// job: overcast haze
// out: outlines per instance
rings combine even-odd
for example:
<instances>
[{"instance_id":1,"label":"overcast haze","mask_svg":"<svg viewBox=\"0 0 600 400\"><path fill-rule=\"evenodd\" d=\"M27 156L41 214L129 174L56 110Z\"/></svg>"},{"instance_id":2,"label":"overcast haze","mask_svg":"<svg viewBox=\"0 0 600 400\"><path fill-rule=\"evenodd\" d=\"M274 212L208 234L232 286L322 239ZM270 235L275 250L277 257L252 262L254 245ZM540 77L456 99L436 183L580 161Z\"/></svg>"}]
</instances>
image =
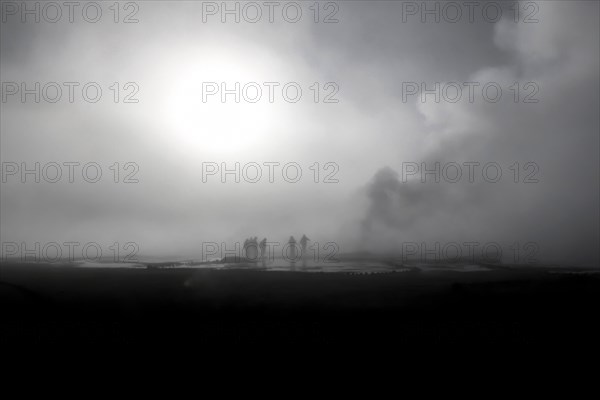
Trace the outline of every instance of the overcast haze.
<instances>
[{"instance_id":1,"label":"overcast haze","mask_svg":"<svg viewBox=\"0 0 600 400\"><path fill-rule=\"evenodd\" d=\"M3 163L96 162L103 166L103 179L94 185L77 178L75 183L22 183L12 175L1 185L1 242L137 242L141 255L199 257L201 242L240 242L252 235L283 242L303 234L318 242L337 241L342 253L362 251L384 254L399 252L403 242L461 242L538 243L540 261L573 265L598 265L599 232L599 112L600 108L599 3L594 1L538 1L537 23L515 23L507 10L500 22L489 23L476 14L475 21L422 23L417 15L402 21L402 2L339 2L338 23L314 23L308 13L295 25L275 14L275 23L221 23L216 15L203 24L201 2L139 2L138 23L114 23L110 14L94 25L78 19L73 23L23 23L13 15L1 23L0 58L1 82L98 82L104 91L100 102L92 104L78 98L73 102L21 102L17 94L2 102L0 157ZM274 103L220 103L217 96L202 102L202 82L282 82L298 82L304 90L301 102L287 103L277 94ZM202 163L273 162L301 164L303 175L299 183L287 183L276 169L275 182L222 182L217 175L202 180ZM403 82L427 82L430 89L435 82L497 82L505 91L497 104L484 101L479 88L474 102L421 101L418 93L403 101ZM485 181L477 169L474 181L421 183L419 174L402 179L402 163L425 163L432 168L435 163L496 162L504 173L498 184ZM338 84L337 103L314 103L309 88L314 82ZM138 84L137 104L114 103L109 86L131 82ZM138 183L113 183L110 164L136 162ZM537 84L536 103L515 103L509 86L520 81L520 100L532 91L521 86L529 81ZM327 162L337 163L336 183L322 183ZM537 183L523 183L526 163L535 163ZM520 163L520 183L514 183L510 165ZM320 183L315 183L310 165L320 163Z\"/></svg>"}]
</instances>

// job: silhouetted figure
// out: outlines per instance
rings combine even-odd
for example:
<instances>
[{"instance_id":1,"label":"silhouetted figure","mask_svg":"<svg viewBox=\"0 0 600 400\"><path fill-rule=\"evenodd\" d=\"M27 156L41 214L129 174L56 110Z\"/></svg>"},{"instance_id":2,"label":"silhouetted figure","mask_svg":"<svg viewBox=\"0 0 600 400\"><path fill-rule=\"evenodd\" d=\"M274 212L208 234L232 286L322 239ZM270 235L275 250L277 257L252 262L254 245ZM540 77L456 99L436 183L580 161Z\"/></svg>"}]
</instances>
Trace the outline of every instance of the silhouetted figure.
<instances>
[{"instance_id":1,"label":"silhouetted figure","mask_svg":"<svg viewBox=\"0 0 600 400\"><path fill-rule=\"evenodd\" d=\"M262 263L263 267L266 266L266 257L267 257L266 253L267 239L265 238L260 242L259 246L260 250L260 256Z\"/></svg>"},{"instance_id":2,"label":"silhouetted figure","mask_svg":"<svg viewBox=\"0 0 600 400\"><path fill-rule=\"evenodd\" d=\"M296 260L297 256L297 243L294 237L290 235L290 238L288 242L289 248L288 252L287 253L292 264L294 264Z\"/></svg>"},{"instance_id":3,"label":"silhouetted figure","mask_svg":"<svg viewBox=\"0 0 600 400\"><path fill-rule=\"evenodd\" d=\"M258 248L257 237L251 237L244 242L245 252L246 259L251 262L257 262L258 260Z\"/></svg>"},{"instance_id":4,"label":"silhouetted figure","mask_svg":"<svg viewBox=\"0 0 600 400\"><path fill-rule=\"evenodd\" d=\"M310 240L310 239L305 236L307 235L303 235L300 241L300 243L302 251L302 255L306 254L307 245Z\"/></svg>"},{"instance_id":5,"label":"silhouetted figure","mask_svg":"<svg viewBox=\"0 0 600 400\"><path fill-rule=\"evenodd\" d=\"M247 258L247 251L249 240L247 237L244 241L243 250L243 255L239 258L241 258L241 260L245 262Z\"/></svg>"},{"instance_id":6,"label":"silhouetted figure","mask_svg":"<svg viewBox=\"0 0 600 400\"><path fill-rule=\"evenodd\" d=\"M307 245L310 240L307 236L303 234L302 238L300 240L301 249L302 267L306 269L306 263Z\"/></svg>"}]
</instances>

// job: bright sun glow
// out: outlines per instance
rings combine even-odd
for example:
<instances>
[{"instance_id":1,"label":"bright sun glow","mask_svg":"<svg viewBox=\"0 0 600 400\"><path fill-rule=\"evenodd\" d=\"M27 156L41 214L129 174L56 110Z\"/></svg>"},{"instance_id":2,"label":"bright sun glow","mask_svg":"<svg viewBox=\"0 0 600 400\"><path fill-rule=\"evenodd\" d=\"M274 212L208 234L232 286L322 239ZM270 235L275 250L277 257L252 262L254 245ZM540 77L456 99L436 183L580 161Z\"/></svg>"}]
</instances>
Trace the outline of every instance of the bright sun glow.
<instances>
[{"instance_id":1,"label":"bright sun glow","mask_svg":"<svg viewBox=\"0 0 600 400\"><path fill-rule=\"evenodd\" d=\"M202 82L227 83L228 90L234 88L235 82L240 82L241 86L248 82L263 82L257 78L269 76L269 71L257 57L249 58L247 54L232 55L221 52L211 52L209 58L204 51L202 56L193 56L185 55L174 69L177 73L170 76L169 94L166 98L165 110L166 124L170 137L184 153L208 153L217 156L237 156L258 150L267 143L270 127L276 114L274 104L270 104L267 99L268 94L263 91L263 98L258 103L249 103L241 99L240 103L235 103L233 95L229 95L225 103L221 102L220 93L207 98L207 102L202 101Z\"/></svg>"}]
</instances>

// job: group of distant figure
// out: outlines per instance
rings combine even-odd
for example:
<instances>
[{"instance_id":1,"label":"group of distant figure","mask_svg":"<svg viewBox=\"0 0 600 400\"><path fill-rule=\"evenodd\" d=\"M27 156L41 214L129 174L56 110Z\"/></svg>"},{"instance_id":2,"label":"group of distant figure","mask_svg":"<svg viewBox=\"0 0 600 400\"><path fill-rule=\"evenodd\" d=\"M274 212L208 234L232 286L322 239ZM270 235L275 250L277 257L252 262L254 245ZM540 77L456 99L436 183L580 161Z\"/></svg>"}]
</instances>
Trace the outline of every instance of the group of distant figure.
<instances>
[{"instance_id":1,"label":"group of distant figure","mask_svg":"<svg viewBox=\"0 0 600 400\"><path fill-rule=\"evenodd\" d=\"M246 259L252 262L260 261L265 262L267 257L266 251L267 245L267 239L265 238L258 242L258 237L250 237L245 240L243 248ZM286 251L284 253L284 257L293 261L298 258L298 249L297 242L293 236L290 236ZM305 257L307 246L310 239L305 235L303 235L299 242L301 250L300 257Z\"/></svg>"}]
</instances>

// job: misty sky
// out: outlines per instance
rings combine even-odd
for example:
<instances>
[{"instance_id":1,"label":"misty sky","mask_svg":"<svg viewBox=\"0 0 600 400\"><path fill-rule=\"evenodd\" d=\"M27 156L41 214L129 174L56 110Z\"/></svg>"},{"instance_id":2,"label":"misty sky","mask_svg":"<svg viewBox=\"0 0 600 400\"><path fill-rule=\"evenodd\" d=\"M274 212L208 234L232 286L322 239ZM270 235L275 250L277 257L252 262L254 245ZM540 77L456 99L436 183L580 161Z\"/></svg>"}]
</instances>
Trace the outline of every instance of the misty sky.
<instances>
[{"instance_id":1,"label":"misty sky","mask_svg":"<svg viewBox=\"0 0 600 400\"><path fill-rule=\"evenodd\" d=\"M94 241L104 243L135 241L143 254L196 257L201 242L236 242L253 235L279 241L306 233L313 241L337 241L342 252L361 250L383 253L395 252L403 242L538 242L540 259L548 263L597 264L599 235L599 34L599 3L594 1L538 1L537 23L515 23L506 1L502 20L492 24L476 13L474 21L422 23L418 14L402 21L402 2L340 1L335 23L314 23L306 2L299 23L288 23L276 12L274 21L220 23L219 15L202 20L202 2L139 1L138 23L114 23L108 13L97 24L85 22L76 11L76 22L24 23L12 15L0 27L1 82L98 82L104 93L99 103L83 102L80 89L75 89L75 102L37 103L10 96L2 105L0 157L3 163L98 162L103 168L103 180L92 185L77 176L75 183L22 182L13 176L0 186L1 242ZM202 102L202 82L282 82L298 82L304 91L301 101L288 104L277 94L274 103L219 103L218 96ZM299 183L287 183L276 169L275 182L222 182L217 175L202 182L202 166L204 162L229 163L297 162L304 173ZM485 102L477 88L475 102L420 101L418 93L403 101L403 83L496 82L505 90L499 103ZM494 162L502 166L503 178L497 183L486 182L478 169L475 181L421 183L419 174L402 181L403 162L431 165L435 163ZM315 82L338 84L337 103L314 103L309 87ZM114 103L109 87L116 81L122 86L131 81L138 85L137 103ZM109 165L136 162L138 183L113 183ZM515 82L537 84L536 103L515 103L509 87ZM338 164L337 183L315 183L310 165L320 162L322 182L327 162ZM538 165L537 183L523 183L526 163ZM510 166L518 162L521 168L520 182L515 184ZM530 91L521 87L520 100Z\"/></svg>"}]
</instances>

